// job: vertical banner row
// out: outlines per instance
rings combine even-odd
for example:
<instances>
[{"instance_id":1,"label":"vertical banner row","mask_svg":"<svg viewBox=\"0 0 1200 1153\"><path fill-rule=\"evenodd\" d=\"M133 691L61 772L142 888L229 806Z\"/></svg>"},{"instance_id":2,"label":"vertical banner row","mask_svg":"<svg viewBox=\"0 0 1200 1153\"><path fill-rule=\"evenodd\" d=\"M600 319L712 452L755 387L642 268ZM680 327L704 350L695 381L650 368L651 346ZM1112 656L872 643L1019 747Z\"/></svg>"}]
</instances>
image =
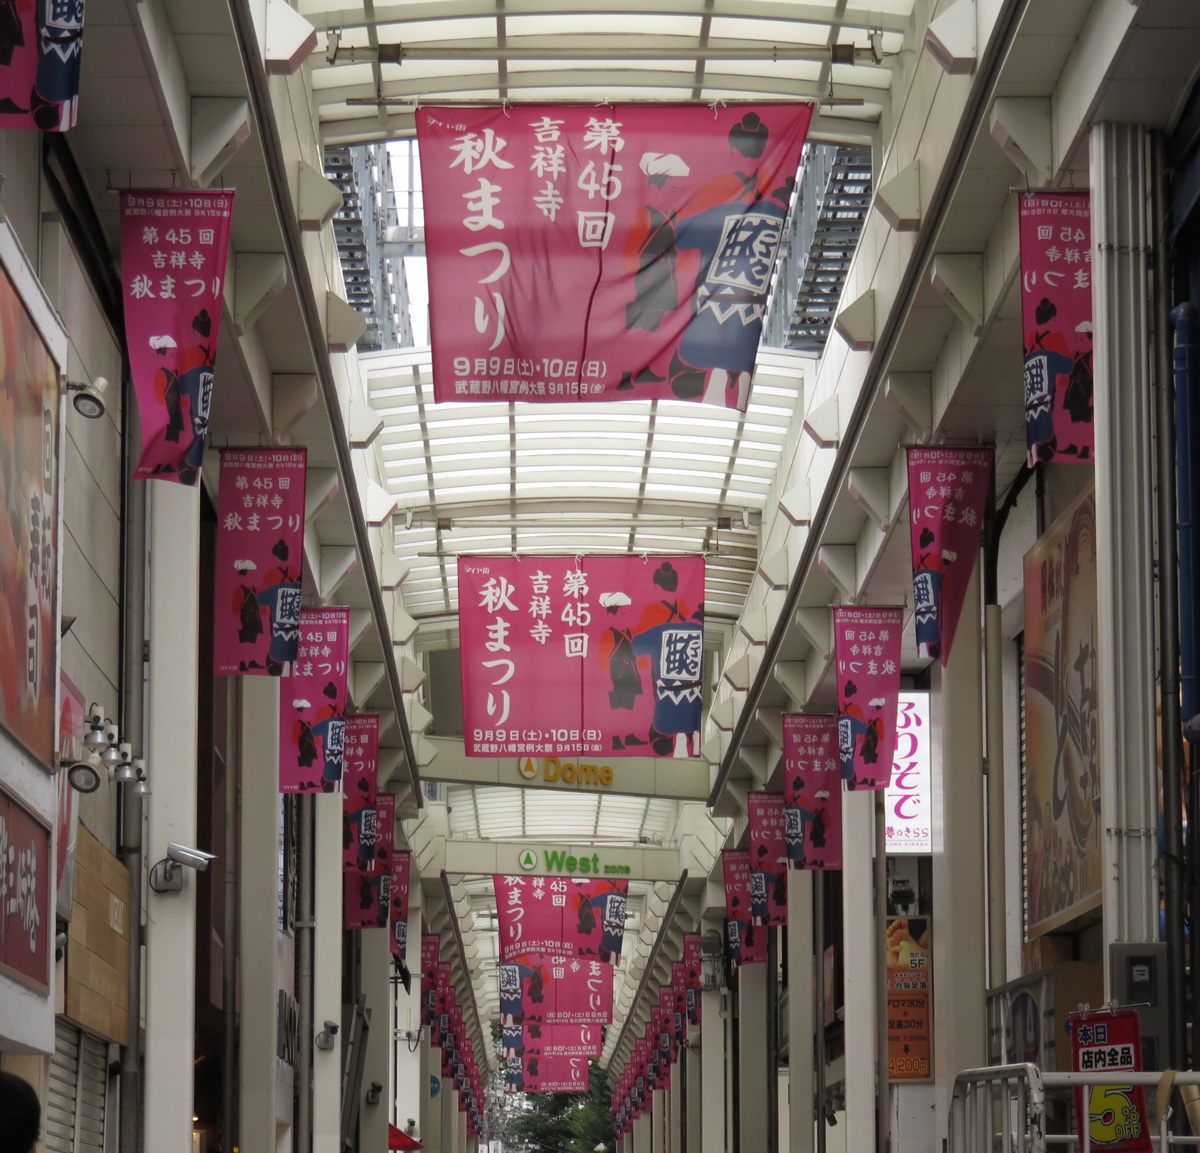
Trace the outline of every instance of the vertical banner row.
<instances>
[{"instance_id":1,"label":"vertical banner row","mask_svg":"<svg viewBox=\"0 0 1200 1153\"><path fill-rule=\"evenodd\" d=\"M340 790L343 764L349 640L349 608L316 608L301 610L297 654L293 675L282 685L280 707L280 791L284 793L331 792Z\"/></svg>"}]
</instances>

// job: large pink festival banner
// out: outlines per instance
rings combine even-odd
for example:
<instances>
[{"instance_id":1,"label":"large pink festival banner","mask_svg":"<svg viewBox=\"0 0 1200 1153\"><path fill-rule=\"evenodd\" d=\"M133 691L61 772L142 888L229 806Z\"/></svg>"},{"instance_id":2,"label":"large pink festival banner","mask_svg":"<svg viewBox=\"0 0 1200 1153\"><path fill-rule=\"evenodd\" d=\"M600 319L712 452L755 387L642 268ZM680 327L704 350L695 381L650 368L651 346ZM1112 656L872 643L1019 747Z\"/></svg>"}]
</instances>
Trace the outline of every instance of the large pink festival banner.
<instances>
[{"instance_id":1,"label":"large pink festival banner","mask_svg":"<svg viewBox=\"0 0 1200 1153\"><path fill-rule=\"evenodd\" d=\"M1031 466L1039 462L1092 462L1094 450L1092 255L1089 193L1085 191L1023 192L1018 197L1024 364L1024 395L1028 458Z\"/></svg>"},{"instance_id":2,"label":"large pink festival banner","mask_svg":"<svg viewBox=\"0 0 1200 1153\"><path fill-rule=\"evenodd\" d=\"M589 1062L586 1057L570 1056L546 1056L527 1053L524 1057L509 1058L506 1064L506 1092L586 1092L589 1084Z\"/></svg>"},{"instance_id":3,"label":"large pink festival banner","mask_svg":"<svg viewBox=\"0 0 1200 1153\"><path fill-rule=\"evenodd\" d=\"M457 563L465 739L467 756L593 754L609 757L695 755L698 751L703 689L703 645L704 557L582 556L563 557L463 556Z\"/></svg>"},{"instance_id":4,"label":"large pink festival banner","mask_svg":"<svg viewBox=\"0 0 1200 1153\"><path fill-rule=\"evenodd\" d=\"M787 853L790 867L795 869L834 870L842 868L842 784L838 740L838 718L830 714L784 714L782 719L784 743L784 794Z\"/></svg>"},{"instance_id":5,"label":"large pink festival banner","mask_svg":"<svg viewBox=\"0 0 1200 1153\"><path fill-rule=\"evenodd\" d=\"M702 1004L701 995L703 980L703 964L699 933L685 933L683 943L683 960L687 969L686 1000L688 1021L689 1025L700 1025L702 1017Z\"/></svg>"},{"instance_id":6,"label":"large pink festival banner","mask_svg":"<svg viewBox=\"0 0 1200 1153\"><path fill-rule=\"evenodd\" d=\"M942 447L909 447L907 453L916 641L921 655L940 658L945 667L976 561L991 481L994 453L990 447L968 448Z\"/></svg>"},{"instance_id":7,"label":"large pink festival banner","mask_svg":"<svg viewBox=\"0 0 1200 1153\"><path fill-rule=\"evenodd\" d=\"M313 608L300 611L300 637L293 674L281 682L280 721L280 792L287 793L340 791L343 770L349 634L349 608Z\"/></svg>"},{"instance_id":8,"label":"large pink festival banner","mask_svg":"<svg viewBox=\"0 0 1200 1153\"><path fill-rule=\"evenodd\" d=\"M884 789L889 784L895 744L902 641L903 610L898 607L837 606L833 608L839 724L839 753L843 780L847 789Z\"/></svg>"},{"instance_id":9,"label":"large pink festival banner","mask_svg":"<svg viewBox=\"0 0 1200 1153\"><path fill-rule=\"evenodd\" d=\"M379 719L377 714L363 713L346 717L344 735L343 808L343 865L345 869L366 870L374 866L376 837L378 826L377 794Z\"/></svg>"},{"instance_id":10,"label":"large pink festival banner","mask_svg":"<svg viewBox=\"0 0 1200 1153\"><path fill-rule=\"evenodd\" d=\"M543 1025L521 1022L507 1025L502 1028L501 1044L504 1056L518 1056L528 1053L539 1053L548 1056L599 1056L602 1042L602 1030L600 1025Z\"/></svg>"},{"instance_id":11,"label":"large pink festival banner","mask_svg":"<svg viewBox=\"0 0 1200 1153\"><path fill-rule=\"evenodd\" d=\"M540 876L497 876L493 878L497 904L501 959L510 960L527 953L565 954L571 956L593 956L610 963L621 954L629 882Z\"/></svg>"},{"instance_id":12,"label":"large pink festival banner","mask_svg":"<svg viewBox=\"0 0 1200 1153\"><path fill-rule=\"evenodd\" d=\"M788 865L785 828L786 824L784 797L780 793L751 792L748 796L748 831L751 874L751 915L756 925L787 924L787 881Z\"/></svg>"},{"instance_id":13,"label":"large pink festival banner","mask_svg":"<svg viewBox=\"0 0 1200 1153\"><path fill-rule=\"evenodd\" d=\"M405 962L408 929L411 864L411 852L406 850L394 850L391 865L391 878L390 911L388 920L390 952L401 962Z\"/></svg>"},{"instance_id":14,"label":"large pink festival banner","mask_svg":"<svg viewBox=\"0 0 1200 1153\"><path fill-rule=\"evenodd\" d=\"M557 1025L608 1024L612 1019L614 999L613 967L598 960L533 953L499 964L500 1010L503 1025L515 1023Z\"/></svg>"},{"instance_id":15,"label":"large pink festival banner","mask_svg":"<svg viewBox=\"0 0 1200 1153\"><path fill-rule=\"evenodd\" d=\"M373 860L367 868L344 869L345 928L351 930L389 927L393 886L396 880L394 843L395 795L385 793L378 796L376 802L376 826ZM405 884L405 903L407 903L407 871L402 878Z\"/></svg>"},{"instance_id":16,"label":"large pink festival banner","mask_svg":"<svg viewBox=\"0 0 1200 1153\"><path fill-rule=\"evenodd\" d=\"M416 114L425 202L435 393L437 401L580 401L674 398L745 409L771 281L813 106L792 103L760 106L630 105L541 105L419 108Z\"/></svg>"},{"instance_id":17,"label":"large pink festival banner","mask_svg":"<svg viewBox=\"0 0 1200 1153\"><path fill-rule=\"evenodd\" d=\"M688 1019L687 1004L687 995L689 987L688 966L683 960L672 962L671 969L671 986L674 998L675 1026L677 1040L681 1043L686 1040Z\"/></svg>"},{"instance_id":18,"label":"large pink festival banner","mask_svg":"<svg viewBox=\"0 0 1200 1153\"><path fill-rule=\"evenodd\" d=\"M190 485L197 483L207 441L234 192L164 191L121 192L121 256L125 325L130 370L138 401L142 432L142 452L135 477L168 479Z\"/></svg>"},{"instance_id":19,"label":"large pink festival banner","mask_svg":"<svg viewBox=\"0 0 1200 1153\"><path fill-rule=\"evenodd\" d=\"M54 132L69 131L76 124L84 19L84 0L44 0L40 2L8 0L0 6L0 127Z\"/></svg>"},{"instance_id":20,"label":"large pink festival banner","mask_svg":"<svg viewBox=\"0 0 1200 1153\"><path fill-rule=\"evenodd\" d=\"M722 850L726 913L727 944L730 963L735 967L752 963L765 963L767 958L767 931L765 927L755 925L752 917L751 870L749 850Z\"/></svg>"},{"instance_id":21,"label":"large pink festival banner","mask_svg":"<svg viewBox=\"0 0 1200 1153\"><path fill-rule=\"evenodd\" d=\"M226 448L220 451L214 621L214 660L216 676L233 674L289 676L299 643L307 449Z\"/></svg>"}]
</instances>

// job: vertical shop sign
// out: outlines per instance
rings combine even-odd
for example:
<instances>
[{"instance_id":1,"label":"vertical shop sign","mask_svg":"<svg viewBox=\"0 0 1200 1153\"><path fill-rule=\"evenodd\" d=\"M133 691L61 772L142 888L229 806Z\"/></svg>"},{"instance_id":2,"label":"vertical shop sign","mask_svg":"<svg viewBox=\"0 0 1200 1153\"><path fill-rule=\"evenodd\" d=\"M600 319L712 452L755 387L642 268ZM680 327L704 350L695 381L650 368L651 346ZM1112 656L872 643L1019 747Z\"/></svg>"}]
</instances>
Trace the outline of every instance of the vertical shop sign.
<instances>
[{"instance_id":1,"label":"vertical shop sign","mask_svg":"<svg viewBox=\"0 0 1200 1153\"><path fill-rule=\"evenodd\" d=\"M1144 1090L1141 1086L1119 1085L1076 1087L1074 1095L1078 1137L1081 1148L1085 1140L1085 1123L1092 1148L1110 1153L1149 1153L1152 1148ZM1074 1013L1067 1018L1071 1038L1072 1068L1077 1073L1141 1072L1142 1058L1139 1015L1136 1009Z\"/></svg>"},{"instance_id":2,"label":"vertical shop sign","mask_svg":"<svg viewBox=\"0 0 1200 1153\"><path fill-rule=\"evenodd\" d=\"M38 3L7 3L0 6L0 129L25 129L48 132L65 132L76 126L84 17L84 0L43 0Z\"/></svg>"},{"instance_id":3,"label":"vertical shop sign","mask_svg":"<svg viewBox=\"0 0 1200 1153\"><path fill-rule=\"evenodd\" d=\"M300 611L300 636L294 674L281 682L280 723L280 791L286 793L339 791L343 770L349 634L349 608L319 608Z\"/></svg>"},{"instance_id":4,"label":"vertical shop sign","mask_svg":"<svg viewBox=\"0 0 1200 1153\"><path fill-rule=\"evenodd\" d=\"M888 854L915 854L932 852L931 792L929 694L900 692L898 706L896 742L892 774L885 796L886 826L886 850Z\"/></svg>"},{"instance_id":5,"label":"vertical shop sign","mask_svg":"<svg viewBox=\"0 0 1200 1153\"><path fill-rule=\"evenodd\" d=\"M753 792L747 796L749 838L751 898L751 915L756 925L787 924L787 880L788 864L786 846L784 797L780 794Z\"/></svg>"},{"instance_id":6,"label":"vertical shop sign","mask_svg":"<svg viewBox=\"0 0 1200 1153\"><path fill-rule=\"evenodd\" d=\"M888 919L886 963L888 1035L888 1077L893 1080L923 1080L932 1078L931 1043L931 1014L932 996L929 918L912 918L897 917Z\"/></svg>"},{"instance_id":7,"label":"vertical shop sign","mask_svg":"<svg viewBox=\"0 0 1200 1153\"><path fill-rule=\"evenodd\" d=\"M846 789L883 789L889 783L895 742L895 726L900 674L903 609L850 606L833 607L839 722L839 755Z\"/></svg>"},{"instance_id":8,"label":"vertical shop sign","mask_svg":"<svg viewBox=\"0 0 1200 1153\"><path fill-rule=\"evenodd\" d=\"M214 634L215 674L290 676L297 655L302 578L307 449L272 449L232 448L221 450L216 555Z\"/></svg>"},{"instance_id":9,"label":"vertical shop sign","mask_svg":"<svg viewBox=\"0 0 1200 1153\"><path fill-rule=\"evenodd\" d=\"M838 717L826 714L784 714L782 719L784 742L784 790L786 850L790 867L798 869L840 869L842 865L841 811L842 807L841 763L838 750Z\"/></svg>"},{"instance_id":10,"label":"vertical shop sign","mask_svg":"<svg viewBox=\"0 0 1200 1153\"><path fill-rule=\"evenodd\" d=\"M726 922L728 955L732 966L766 962L767 930L753 923L751 908L751 878L750 855L747 850L722 850L725 895L726 899Z\"/></svg>"},{"instance_id":11,"label":"vertical shop sign","mask_svg":"<svg viewBox=\"0 0 1200 1153\"><path fill-rule=\"evenodd\" d=\"M125 326L130 369L137 397L142 429L142 454L134 476L143 479L155 477L193 486L197 481L207 441L234 193L162 190L121 192L121 255Z\"/></svg>"},{"instance_id":12,"label":"vertical shop sign","mask_svg":"<svg viewBox=\"0 0 1200 1153\"><path fill-rule=\"evenodd\" d=\"M910 509L910 530L914 595L914 619L918 651L922 656L939 657L945 667L976 561L992 475L993 452L992 448L911 447L906 450Z\"/></svg>"},{"instance_id":13,"label":"vertical shop sign","mask_svg":"<svg viewBox=\"0 0 1200 1153\"><path fill-rule=\"evenodd\" d=\"M1028 459L1031 466L1039 462L1092 462L1094 451L1092 252L1088 191L1023 192L1018 197L1024 361L1024 388Z\"/></svg>"}]
</instances>

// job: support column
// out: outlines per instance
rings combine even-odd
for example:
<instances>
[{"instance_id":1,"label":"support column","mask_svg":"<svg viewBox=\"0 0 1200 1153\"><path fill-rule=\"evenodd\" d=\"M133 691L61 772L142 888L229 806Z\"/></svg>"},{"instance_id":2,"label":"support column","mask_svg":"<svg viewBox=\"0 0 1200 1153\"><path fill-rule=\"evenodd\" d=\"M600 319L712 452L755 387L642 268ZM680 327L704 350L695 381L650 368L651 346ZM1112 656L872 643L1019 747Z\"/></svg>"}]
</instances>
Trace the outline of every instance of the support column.
<instances>
[{"instance_id":1,"label":"support column","mask_svg":"<svg viewBox=\"0 0 1200 1153\"><path fill-rule=\"evenodd\" d=\"M314 1038L323 1028L326 1020L342 1023L342 928L343 924L342 829L342 800L340 794L314 795L314 839L313 899L314 905L312 1020ZM342 1043L330 1050L322 1051L312 1046L312 1117L313 1153L340 1153ZM371 1021L386 1032L387 1019L376 1011ZM361 1105L360 1118L371 1112ZM375 1042L377 1029L371 1028L370 1037ZM371 1080L371 1076L364 1076L364 1090ZM360 1122L364 1135L367 1131L364 1119Z\"/></svg>"},{"instance_id":2,"label":"support column","mask_svg":"<svg viewBox=\"0 0 1200 1153\"><path fill-rule=\"evenodd\" d=\"M720 992L704 990L701 994L700 1056L701 1072L701 1153L726 1153L725 1084L726 1060L725 1023L722 1013L722 996Z\"/></svg>"},{"instance_id":3,"label":"support column","mask_svg":"<svg viewBox=\"0 0 1200 1153\"><path fill-rule=\"evenodd\" d=\"M872 844L874 792L846 792L843 798L843 844L858 850L845 852L842 875L843 897L843 947L845 1002L844 1031L845 1060L845 1149L864 1152L876 1148L875 1097L876 1027L876 945L874 921Z\"/></svg>"},{"instance_id":4,"label":"support column","mask_svg":"<svg viewBox=\"0 0 1200 1153\"><path fill-rule=\"evenodd\" d=\"M1096 469L1097 651L1099 795L1101 800L1103 925L1105 942L1143 942L1157 939L1158 887L1154 867L1157 844L1157 804L1152 486L1149 285L1149 265L1154 241L1148 226L1151 178L1145 128L1134 124L1100 123L1090 133L1094 325L1095 456L1104 466ZM1105 949L1106 989L1113 994Z\"/></svg>"},{"instance_id":5,"label":"support column","mask_svg":"<svg viewBox=\"0 0 1200 1153\"><path fill-rule=\"evenodd\" d=\"M685 1075L685 1068L678 1062L672 1072L672 1085L668 1093L667 1134L666 1145L667 1153L680 1153L682 1146L682 1111L683 1082ZM681 1052L681 1061L686 1065L686 1059Z\"/></svg>"},{"instance_id":6,"label":"support column","mask_svg":"<svg viewBox=\"0 0 1200 1153\"><path fill-rule=\"evenodd\" d=\"M153 792L147 800L148 821L147 860L150 866L165 858L169 841L196 846L198 725L199 488L161 482L149 488L149 651L146 760L154 775ZM145 1041L144 1144L146 1149L189 1149L192 1145L196 920L196 886L193 872L185 868L182 892L148 893L146 916L146 1037Z\"/></svg>"},{"instance_id":7,"label":"support column","mask_svg":"<svg viewBox=\"0 0 1200 1153\"><path fill-rule=\"evenodd\" d=\"M701 1127L703 1092L701 1076L702 1068L702 1054L700 1040L701 1026L689 1026L689 1039L686 1066L687 1095L686 1100L686 1153L702 1153L702 1131Z\"/></svg>"},{"instance_id":8,"label":"support column","mask_svg":"<svg viewBox=\"0 0 1200 1153\"><path fill-rule=\"evenodd\" d=\"M452 1079L447 1077L442 1080L441 1096L441 1149L443 1153L458 1153L457 1136L457 1092L453 1087Z\"/></svg>"},{"instance_id":9,"label":"support column","mask_svg":"<svg viewBox=\"0 0 1200 1153\"><path fill-rule=\"evenodd\" d=\"M422 1030L421 1048L423 1069L425 1076L421 1091L421 1110L420 1123L423 1146L431 1153L442 1153L442 1105L440 1067L440 1051L431 1044L429 1037L429 1028ZM434 1096L431 1091L435 1081L439 1086L438 1096Z\"/></svg>"},{"instance_id":10,"label":"support column","mask_svg":"<svg viewBox=\"0 0 1200 1153\"><path fill-rule=\"evenodd\" d=\"M390 983L391 959L388 929L376 928L362 931L361 987L371 1014L371 1023L365 1056L359 1115L360 1149L387 1149L390 1100L391 992ZM383 1094L378 1104L372 1105L365 1099L374 1082L381 1085Z\"/></svg>"},{"instance_id":11,"label":"support column","mask_svg":"<svg viewBox=\"0 0 1200 1153\"><path fill-rule=\"evenodd\" d=\"M667 1098L667 1091L662 1089L656 1089L652 1091L651 1130L651 1153L666 1153L665 1136L666 1128Z\"/></svg>"},{"instance_id":12,"label":"support column","mask_svg":"<svg viewBox=\"0 0 1200 1153\"><path fill-rule=\"evenodd\" d=\"M933 1060L936 1088L937 1147L947 1135L950 1097L958 1071L986 1064L986 915L984 861L983 737L981 724L983 695L979 569L977 565L966 596L947 667L934 664L931 705L933 802L932 917Z\"/></svg>"},{"instance_id":13,"label":"support column","mask_svg":"<svg viewBox=\"0 0 1200 1153\"><path fill-rule=\"evenodd\" d=\"M652 1153L652 1110L643 1112L633 1123L633 1143L634 1153Z\"/></svg>"},{"instance_id":14,"label":"support column","mask_svg":"<svg viewBox=\"0 0 1200 1153\"><path fill-rule=\"evenodd\" d=\"M788 1029L788 1153L813 1153L814 1143L814 1054L813 1039L816 1027L814 1010L813 901L813 874L806 871L792 871L788 878L788 923L785 930L787 935L788 985L787 1025Z\"/></svg>"},{"instance_id":15,"label":"support column","mask_svg":"<svg viewBox=\"0 0 1200 1153\"><path fill-rule=\"evenodd\" d=\"M739 1065L738 1087L739 1101L739 1143L742 1150L768 1151L770 1125L768 1079L776 1075L770 1064L768 1037L768 991L769 967L766 963L741 966L737 974ZM755 932L768 932L764 926Z\"/></svg>"}]
</instances>

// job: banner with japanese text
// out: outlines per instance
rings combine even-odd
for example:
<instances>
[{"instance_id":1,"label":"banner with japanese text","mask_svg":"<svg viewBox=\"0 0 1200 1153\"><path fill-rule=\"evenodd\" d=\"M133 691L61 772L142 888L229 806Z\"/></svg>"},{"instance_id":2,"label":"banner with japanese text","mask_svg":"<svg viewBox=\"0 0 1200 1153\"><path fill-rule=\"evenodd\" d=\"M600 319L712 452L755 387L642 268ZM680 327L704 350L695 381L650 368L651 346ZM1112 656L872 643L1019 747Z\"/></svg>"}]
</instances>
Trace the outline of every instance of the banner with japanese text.
<instances>
[{"instance_id":1,"label":"banner with japanese text","mask_svg":"<svg viewBox=\"0 0 1200 1153\"><path fill-rule=\"evenodd\" d=\"M703 982L703 971L702 956L699 933L685 933L683 943L683 960L687 970L686 1000L689 1025L699 1025L701 1021L701 990Z\"/></svg>"},{"instance_id":2,"label":"banner with japanese text","mask_svg":"<svg viewBox=\"0 0 1200 1153\"><path fill-rule=\"evenodd\" d=\"M498 875L493 878L497 904L501 960L509 960L526 953L564 954L570 956L593 956L609 964L621 953L629 882L555 877Z\"/></svg>"},{"instance_id":3,"label":"banner with japanese text","mask_svg":"<svg viewBox=\"0 0 1200 1153\"><path fill-rule=\"evenodd\" d=\"M1092 462L1094 451L1092 252L1090 222L1090 194L1086 191L1023 192L1018 196L1024 364L1024 400L1029 465L1044 462Z\"/></svg>"},{"instance_id":4,"label":"banner with japanese text","mask_svg":"<svg viewBox=\"0 0 1200 1153\"><path fill-rule=\"evenodd\" d=\"M436 1011L437 968L440 955L440 937L436 934L421 934L421 982L420 986L421 1004L421 1023L427 1027L433 1024Z\"/></svg>"},{"instance_id":5,"label":"banner with japanese text","mask_svg":"<svg viewBox=\"0 0 1200 1153\"><path fill-rule=\"evenodd\" d=\"M1079 1086L1074 1090L1076 1126L1080 1148L1089 1137L1091 1148L1110 1153L1149 1153L1153 1147L1143 1086L1109 1085ZM1071 1037L1072 1070L1079 1073L1142 1072L1142 1052L1139 1014L1137 1008L1094 1012L1070 1013L1066 1025ZM1084 1134L1085 1117L1089 1132Z\"/></svg>"},{"instance_id":6,"label":"banner with japanese text","mask_svg":"<svg viewBox=\"0 0 1200 1153\"><path fill-rule=\"evenodd\" d=\"M538 1053L547 1056L573 1056L598 1057L601 1049L602 1030L600 1025L540 1025L532 1022L527 1024L522 1021L503 1025L501 1043L504 1056L521 1056L527 1053Z\"/></svg>"},{"instance_id":7,"label":"banner with japanese text","mask_svg":"<svg viewBox=\"0 0 1200 1153\"><path fill-rule=\"evenodd\" d=\"M671 986L673 990L674 998L675 1025L677 1040L681 1043L686 1040L688 1033L687 995L689 987L688 965L683 961L676 961L671 964Z\"/></svg>"},{"instance_id":8,"label":"banner with japanese text","mask_svg":"<svg viewBox=\"0 0 1200 1153\"><path fill-rule=\"evenodd\" d=\"M50 828L16 798L0 791L0 844L5 850L3 867L0 874L0 970L6 970L22 983L44 990L49 988L54 956L55 919L53 914L54 878Z\"/></svg>"},{"instance_id":9,"label":"banner with japanese text","mask_svg":"<svg viewBox=\"0 0 1200 1153\"><path fill-rule=\"evenodd\" d=\"M344 869L345 905L345 928L349 930L388 927L394 879L394 844L395 794L383 793L376 798L376 822L373 859L366 868Z\"/></svg>"},{"instance_id":10,"label":"banner with japanese text","mask_svg":"<svg viewBox=\"0 0 1200 1153\"><path fill-rule=\"evenodd\" d=\"M842 868L842 783L838 741L838 719L832 714L784 714L782 718L784 745L784 796L786 831L786 848L789 866L796 869L833 870Z\"/></svg>"},{"instance_id":11,"label":"banner with japanese text","mask_svg":"<svg viewBox=\"0 0 1200 1153\"><path fill-rule=\"evenodd\" d=\"M767 928L753 924L751 908L751 877L750 854L747 850L727 850L722 851L723 870L726 905L726 922L728 955L732 967L753 963L765 963L767 958Z\"/></svg>"},{"instance_id":12,"label":"banner with japanese text","mask_svg":"<svg viewBox=\"0 0 1200 1153\"><path fill-rule=\"evenodd\" d=\"M377 714L362 713L346 717L344 733L343 814L343 868L365 870L374 867L378 824L377 797L379 718Z\"/></svg>"},{"instance_id":13,"label":"banner with japanese text","mask_svg":"<svg viewBox=\"0 0 1200 1153\"><path fill-rule=\"evenodd\" d=\"M10 1L0 5L0 129L22 129L49 132L66 132L76 125L85 0L56 0L38 3Z\"/></svg>"},{"instance_id":14,"label":"banner with japanese text","mask_svg":"<svg viewBox=\"0 0 1200 1153\"><path fill-rule=\"evenodd\" d=\"M888 1032L888 1075L890 1080L927 1080L933 1077L931 1055L932 1033L932 999L930 933L930 917L891 917L887 922L886 989Z\"/></svg>"},{"instance_id":15,"label":"banner with japanese text","mask_svg":"<svg viewBox=\"0 0 1200 1153\"><path fill-rule=\"evenodd\" d=\"M232 190L219 192L151 190L121 192L121 257L125 326L130 371L136 393L142 428L142 454L134 476L143 479L155 477L193 486L197 481L207 441L234 194Z\"/></svg>"},{"instance_id":16,"label":"banner with japanese text","mask_svg":"<svg viewBox=\"0 0 1200 1153\"><path fill-rule=\"evenodd\" d=\"M931 765L930 696L929 692L900 692L897 719L896 746L891 780L885 794L886 825L885 830L887 854L916 854L932 852L932 782Z\"/></svg>"},{"instance_id":17,"label":"banner with japanese text","mask_svg":"<svg viewBox=\"0 0 1200 1153\"><path fill-rule=\"evenodd\" d=\"M435 394L436 401L579 401L674 398L745 409L771 281L813 106L791 103L759 106L637 105L544 105L419 108L416 115L425 203Z\"/></svg>"},{"instance_id":18,"label":"banner with japanese text","mask_svg":"<svg viewBox=\"0 0 1200 1153\"><path fill-rule=\"evenodd\" d=\"M280 791L286 793L339 791L343 769L349 637L349 608L313 608L300 611L300 636L294 673L281 684L280 717Z\"/></svg>"},{"instance_id":19,"label":"banner with japanese text","mask_svg":"<svg viewBox=\"0 0 1200 1153\"><path fill-rule=\"evenodd\" d=\"M894 750L902 640L903 609L897 607L835 606L833 612L838 703L839 753L843 780L847 789L884 789L889 784Z\"/></svg>"},{"instance_id":20,"label":"banner with japanese text","mask_svg":"<svg viewBox=\"0 0 1200 1153\"><path fill-rule=\"evenodd\" d=\"M442 1031L443 1019L448 1026L448 1006L450 999L454 994L450 962L438 960L434 962L433 1002L430 1039L432 1044L437 1046L442 1044Z\"/></svg>"},{"instance_id":21,"label":"banner with japanese text","mask_svg":"<svg viewBox=\"0 0 1200 1153\"><path fill-rule=\"evenodd\" d=\"M599 961L572 957L531 954L499 965L500 1011L504 1023L516 1022L562 1025L607 1024L612 1020L614 995L612 966Z\"/></svg>"},{"instance_id":22,"label":"banner with japanese text","mask_svg":"<svg viewBox=\"0 0 1200 1153\"><path fill-rule=\"evenodd\" d=\"M589 1080L589 1060L585 1057L556 1056L551 1057L528 1053L525 1057L510 1057L505 1060L505 1092L587 1092Z\"/></svg>"},{"instance_id":23,"label":"banner with japanese text","mask_svg":"<svg viewBox=\"0 0 1200 1153\"><path fill-rule=\"evenodd\" d=\"M297 654L302 580L307 448L227 448L221 450L215 575L214 653L215 675L243 674L289 676Z\"/></svg>"},{"instance_id":24,"label":"banner with japanese text","mask_svg":"<svg viewBox=\"0 0 1200 1153\"><path fill-rule=\"evenodd\" d=\"M977 557L991 480L994 454L992 448L908 447L907 452L915 629L919 655L939 658L945 667Z\"/></svg>"},{"instance_id":25,"label":"banner with japanese text","mask_svg":"<svg viewBox=\"0 0 1200 1153\"><path fill-rule=\"evenodd\" d=\"M785 832L785 806L782 794L752 792L747 795L749 848L751 867L751 915L756 925L787 924L787 881L788 863Z\"/></svg>"},{"instance_id":26,"label":"banner with japanese text","mask_svg":"<svg viewBox=\"0 0 1200 1153\"><path fill-rule=\"evenodd\" d=\"M390 912L388 921L390 948L392 955L402 962L405 960L408 928L410 876L411 870L411 852L406 850L394 850L392 855L391 872Z\"/></svg>"}]
</instances>

